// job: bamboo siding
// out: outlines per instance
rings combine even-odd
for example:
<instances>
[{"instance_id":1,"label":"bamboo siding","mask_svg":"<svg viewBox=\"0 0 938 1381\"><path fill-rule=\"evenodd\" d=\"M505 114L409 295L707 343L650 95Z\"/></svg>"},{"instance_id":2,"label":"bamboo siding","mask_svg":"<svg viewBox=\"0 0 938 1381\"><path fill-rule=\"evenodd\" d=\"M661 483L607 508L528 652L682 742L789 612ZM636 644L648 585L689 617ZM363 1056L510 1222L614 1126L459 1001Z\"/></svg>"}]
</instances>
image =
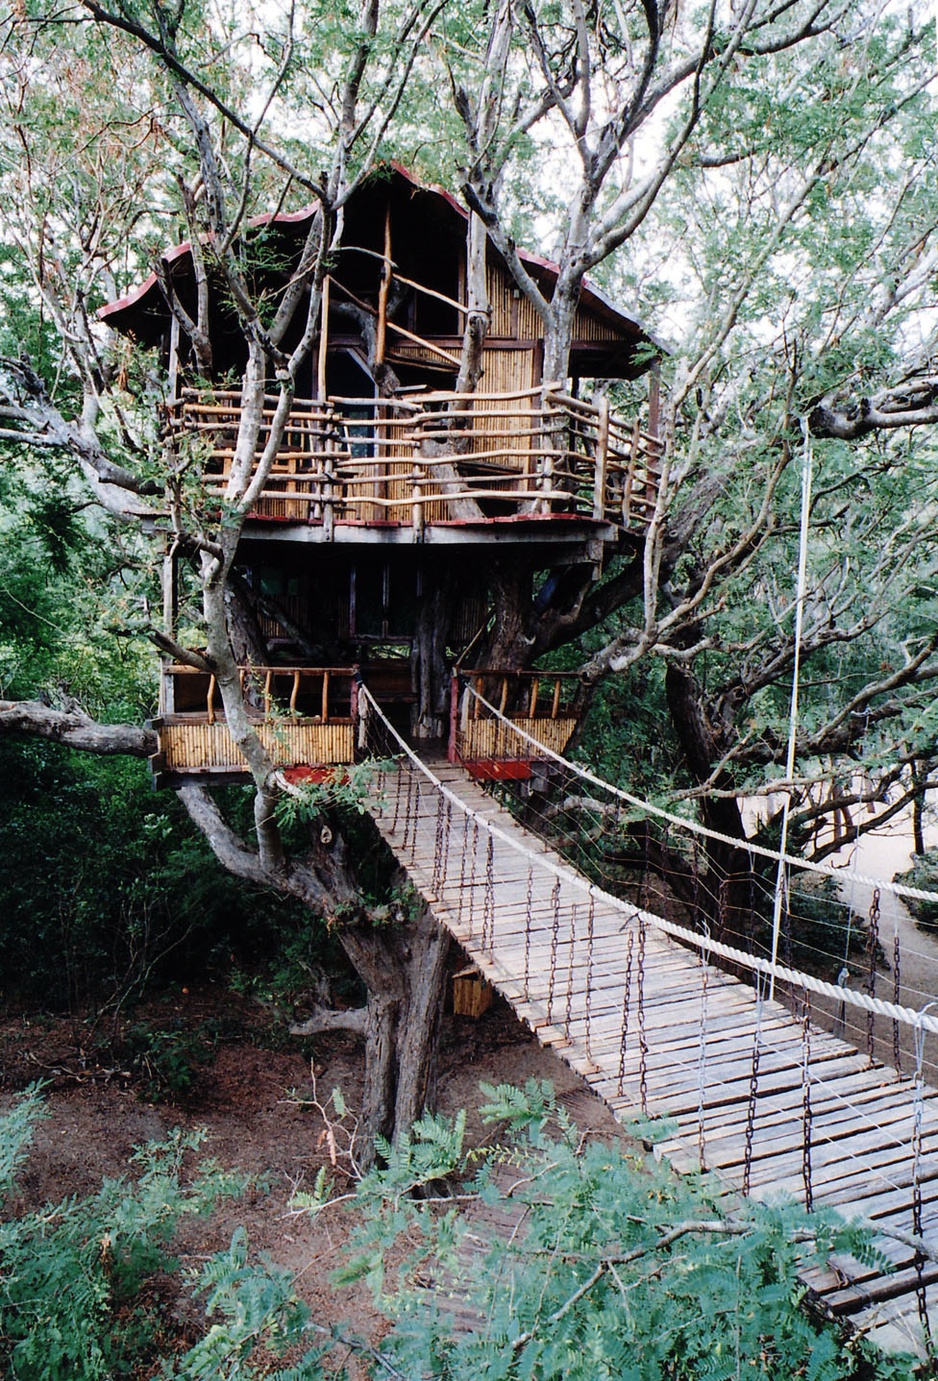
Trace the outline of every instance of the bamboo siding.
<instances>
[{"instance_id":1,"label":"bamboo siding","mask_svg":"<svg viewBox=\"0 0 938 1381\"><path fill-rule=\"evenodd\" d=\"M245 760L233 742L224 721L218 718L213 725L205 721L163 722L158 729L159 750L164 771L186 773L243 772L247 770ZM348 720L343 722L317 723L288 722L255 726L258 736L277 766L347 764L354 760L354 725Z\"/></svg>"},{"instance_id":2,"label":"bamboo siding","mask_svg":"<svg viewBox=\"0 0 938 1381\"><path fill-rule=\"evenodd\" d=\"M466 761L487 760L508 760L517 756L519 739L497 719L471 719L461 728L457 737L457 750L461 758ZM520 716L511 716L512 724L535 739L541 745L559 754L563 752L577 725L577 718L559 716L555 718Z\"/></svg>"}]
</instances>

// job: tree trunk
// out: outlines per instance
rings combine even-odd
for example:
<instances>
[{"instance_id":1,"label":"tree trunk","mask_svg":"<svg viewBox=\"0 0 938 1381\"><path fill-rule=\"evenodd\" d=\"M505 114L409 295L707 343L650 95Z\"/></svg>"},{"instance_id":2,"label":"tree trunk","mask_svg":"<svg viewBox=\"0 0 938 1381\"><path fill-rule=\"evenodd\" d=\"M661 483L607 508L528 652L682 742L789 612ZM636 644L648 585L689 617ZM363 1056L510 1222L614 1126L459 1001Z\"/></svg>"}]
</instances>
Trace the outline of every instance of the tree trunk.
<instances>
[{"instance_id":1,"label":"tree trunk","mask_svg":"<svg viewBox=\"0 0 938 1381\"><path fill-rule=\"evenodd\" d=\"M419 604L414 642L415 675L417 696L410 727L416 741L438 740L445 737L449 711L450 674L446 656L448 633L452 618L455 590L451 571L434 569L425 573L425 579L433 584Z\"/></svg>"},{"instance_id":2,"label":"tree trunk","mask_svg":"<svg viewBox=\"0 0 938 1381\"><path fill-rule=\"evenodd\" d=\"M718 937L725 932L730 938L745 938L750 926L750 863L746 850L718 841L706 840L706 876L701 880L700 897L701 909ZM703 710L694 678L679 666L670 664L666 674L666 694L673 726L692 777L699 783L706 781L721 755L712 729ZM714 831L745 843L746 835L738 803L734 795L701 800L701 814L704 824ZM715 784L722 789L732 784L727 779Z\"/></svg>"},{"instance_id":3,"label":"tree trunk","mask_svg":"<svg viewBox=\"0 0 938 1381\"><path fill-rule=\"evenodd\" d=\"M427 908L415 921L381 928L358 926L338 930L338 938L369 992L365 1028L365 1077L362 1105L362 1150L360 1161L365 1169L373 1163L375 1135L393 1142L425 1111L435 1088L437 1041L443 1002L450 938Z\"/></svg>"}]
</instances>

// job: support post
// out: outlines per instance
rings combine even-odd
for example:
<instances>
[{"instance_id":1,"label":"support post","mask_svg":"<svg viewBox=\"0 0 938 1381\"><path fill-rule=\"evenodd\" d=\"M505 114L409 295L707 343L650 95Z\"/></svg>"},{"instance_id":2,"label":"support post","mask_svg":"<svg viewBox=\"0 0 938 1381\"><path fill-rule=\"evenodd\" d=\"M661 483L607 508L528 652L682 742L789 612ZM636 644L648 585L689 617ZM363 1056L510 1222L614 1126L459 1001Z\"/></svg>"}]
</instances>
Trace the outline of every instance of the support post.
<instances>
[{"instance_id":1,"label":"support post","mask_svg":"<svg viewBox=\"0 0 938 1381\"><path fill-rule=\"evenodd\" d=\"M605 510L606 479L609 436L609 419L610 411L608 399L604 396L599 402L599 413L597 429L594 474L593 515L595 520L600 521L604 520Z\"/></svg>"},{"instance_id":2,"label":"support post","mask_svg":"<svg viewBox=\"0 0 938 1381\"><path fill-rule=\"evenodd\" d=\"M451 674L450 691L450 718L448 742L447 759L451 764L458 761L457 741L459 706L459 679L458 674L454 669Z\"/></svg>"},{"instance_id":3,"label":"support post","mask_svg":"<svg viewBox=\"0 0 938 1381\"><path fill-rule=\"evenodd\" d=\"M322 292L321 315L317 370L317 393L319 401L326 401L326 373L328 342L328 320L329 316L331 279L327 275L323 281Z\"/></svg>"},{"instance_id":4,"label":"support post","mask_svg":"<svg viewBox=\"0 0 938 1381\"><path fill-rule=\"evenodd\" d=\"M384 258L381 281L379 287L375 351L375 364L382 364L385 359L387 327L387 307L392 275L391 246L391 232L390 205L388 205L385 215L384 232Z\"/></svg>"}]
</instances>

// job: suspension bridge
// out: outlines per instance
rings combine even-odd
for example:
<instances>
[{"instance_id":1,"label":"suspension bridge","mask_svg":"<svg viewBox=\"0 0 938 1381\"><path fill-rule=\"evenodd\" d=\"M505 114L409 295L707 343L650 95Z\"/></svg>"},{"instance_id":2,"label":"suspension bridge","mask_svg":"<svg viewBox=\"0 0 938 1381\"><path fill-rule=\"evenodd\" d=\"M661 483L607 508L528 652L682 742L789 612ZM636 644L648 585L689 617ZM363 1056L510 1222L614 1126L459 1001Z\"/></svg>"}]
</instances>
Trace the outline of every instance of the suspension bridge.
<instances>
[{"instance_id":1,"label":"suspension bridge","mask_svg":"<svg viewBox=\"0 0 938 1381\"><path fill-rule=\"evenodd\" d=\"M934 1324L932 1289L938 1282L938 1094L923 1080L925 1039L938 1033L938 1015L902 1005L897 981L893 1001L876 996L874 978L859 990L833 983L659 917L591 882L493 797L462 766L442 758L424 761L403 741L364 687L359 745L382 764L371 808L379 829L433 912L524 1022L590 1084L620 1120L667 1119L665 1135L655 1149L681 1171L706 1171L728 1192L763 1198L786 1196L869 1224L888 1268L839 1257L807 1273L804 1281L824 1308L868 1333L885 1348L929 1355ZM867 1052L812 1022L812 1000L854 1016L869 1033ZM874 1056L874 1022L892 1027L897 1066L900 1028L910 1034L913 1069L905 1075ZM497 732L521 733L502 715Z\"/></svg>"}]
</instances>

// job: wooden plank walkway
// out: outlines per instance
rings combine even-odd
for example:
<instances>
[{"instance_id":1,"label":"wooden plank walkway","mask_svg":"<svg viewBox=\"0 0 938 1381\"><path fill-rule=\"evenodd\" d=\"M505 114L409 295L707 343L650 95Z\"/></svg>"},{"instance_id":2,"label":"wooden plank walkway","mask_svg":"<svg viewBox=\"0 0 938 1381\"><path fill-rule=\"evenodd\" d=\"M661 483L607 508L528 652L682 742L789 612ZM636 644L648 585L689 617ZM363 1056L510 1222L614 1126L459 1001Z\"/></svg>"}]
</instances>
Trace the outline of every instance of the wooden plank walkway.
<instances>
[{"instance_id":1,"label":"wooden plank walkway","mask_svg":"<svg viewBox=\"0 0 938 1381\"><path fill-rule=\"evenodd\" d=\"M753 1197L786 1195L805 1202L807 1131L813 1206L831 1206L845 1216L870 1220L887 1231L913 1233L913 1197L918 1194L923 1237L938 1251L938 1093L926 1087L916 1101L914 1084L825 1031L809 1030L778 1001L758 1002L753 989L641 922L633 908L590 900L587 887L543 841L526 830L459 767L435 761L429 769L461 803L505 836L497 838L440 794L432 780L406 763L388 777L372 808L378 827L434 913L533 1031L583 1077L625 1123L646 1114L671 1120L670 1134L656 1148L680 1171L698 1171L701 1163L732 1192L747 1184ZM887 1275L847 1258L809 1275L808 1284L831 1308L871 1334L883 1347L924 1352L920 1309L928 1303L932 1329L938 1328L926 1287L938 1278L938 1262L917 1263L911 1246L887 1235L876 1241L895 1269ZM914 1126L917 1113L921 1130L918 1175L914 1171ZM758 1041L758 1077L753 1079L753 1050Z\"/></svg>"}]
</instances>

